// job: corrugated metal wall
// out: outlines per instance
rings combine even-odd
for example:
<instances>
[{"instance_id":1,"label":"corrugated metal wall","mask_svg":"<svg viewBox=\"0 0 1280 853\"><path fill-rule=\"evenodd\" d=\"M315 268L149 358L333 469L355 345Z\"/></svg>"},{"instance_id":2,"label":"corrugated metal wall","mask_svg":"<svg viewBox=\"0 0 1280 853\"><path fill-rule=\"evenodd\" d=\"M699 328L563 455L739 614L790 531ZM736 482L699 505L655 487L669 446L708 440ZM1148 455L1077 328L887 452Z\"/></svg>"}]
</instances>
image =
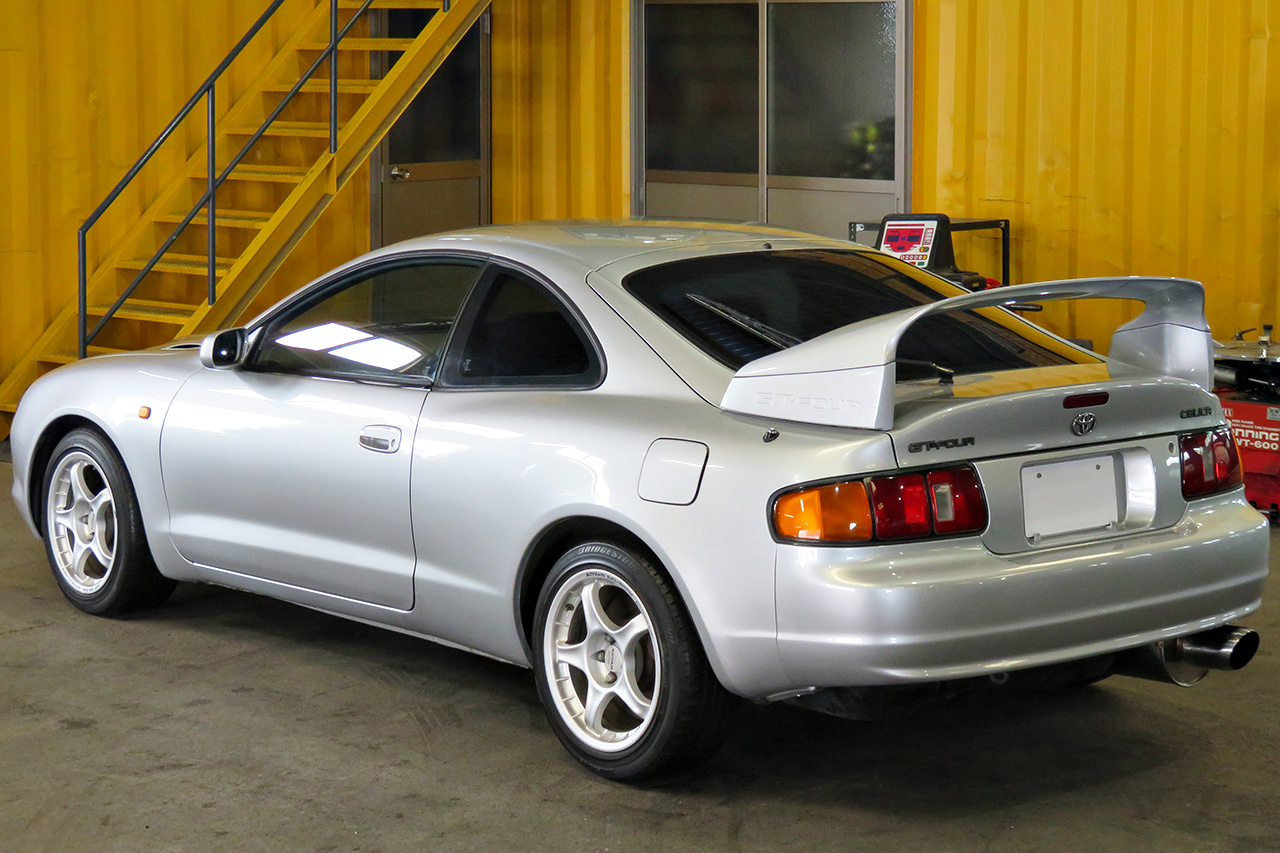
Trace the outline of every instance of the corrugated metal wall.
<instances>
[{"instance_id":1,"label":"corrugated metal wall","mask_svg":"<svg viewBox=\"0 0 1280 853\"><path fill-rule=\"evenodd\" d=\"M0 0L0 69L0 377L5 376L61 309L76 299L76 230L266 7L269 0ZM368 221L368 180L341 193L277 276L299 284L315 273L368 248L368 229L352 232L351 221ZM200 106L91 233L91 254L129 226L204 140L204 106ZM316 0L289 0L228 73L216 96L222 113Z\"/></svg>"},{"instance_id":2,"label":"corrugated metal wall","mask_svg":"<svg viewBox=\"0 0 1280 853\"><path fill-rule=\"evenodd\" d=\"M1125 274L1180 275L1204 281L1210 322L1220 340L1239 329L1277 320L1277 247L1280 225L1280 1L1249 0L915 0L913 210L1012 219L1014 283L1065 277ZM1105 343L1115 325L1131 314L1113 304L1093 302L1056 306L1044 315L1055 330ZM998 243L960 234L956 248L966 266L993 276L999 268Z\"/></svg>"},{"instance_id":3,"label":"corrugated metal wall","mask_svg":"<svg viewBox=\"0 0 1280 853\"><path fill-rule=\"evenodd\" d=\"M566 217L625 216L630 213L630 3L626 0L494 0L492 7L492 219L497 222Z\"/></svg>"}]
</instances>

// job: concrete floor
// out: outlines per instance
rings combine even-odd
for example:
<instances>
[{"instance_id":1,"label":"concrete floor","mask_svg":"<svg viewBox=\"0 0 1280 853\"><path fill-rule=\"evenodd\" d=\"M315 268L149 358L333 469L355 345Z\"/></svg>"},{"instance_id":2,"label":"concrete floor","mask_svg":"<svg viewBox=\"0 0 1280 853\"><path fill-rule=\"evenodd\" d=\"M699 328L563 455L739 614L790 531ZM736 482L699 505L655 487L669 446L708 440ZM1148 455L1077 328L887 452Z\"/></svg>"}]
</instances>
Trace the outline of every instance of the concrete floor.
<instances>
[{"instance_id":1,"label":"concrete floor","mask_svg":"<svg viewBox=\"0 0 1280 853\"><path fill-rule=\"evenodd\" d=\"M547 726L528 671L247 594L186 585L162 609L122 621L84 616L64 602L52 581L41 544L22 527L7 496L12 468L0 462L0 845L0 851L735 850L1019 851L1026 850L1280 851L1280 582L1272 578L1270 601L1247 623L1263 632L1262 652L1247 670L1186 690L1121 677L1074 692L970 701L887 722L851 723L787 707L745 707L728 744L704 773L673 787L640 790L598 780L567 758Z\"/></svg>"}]
</instances>

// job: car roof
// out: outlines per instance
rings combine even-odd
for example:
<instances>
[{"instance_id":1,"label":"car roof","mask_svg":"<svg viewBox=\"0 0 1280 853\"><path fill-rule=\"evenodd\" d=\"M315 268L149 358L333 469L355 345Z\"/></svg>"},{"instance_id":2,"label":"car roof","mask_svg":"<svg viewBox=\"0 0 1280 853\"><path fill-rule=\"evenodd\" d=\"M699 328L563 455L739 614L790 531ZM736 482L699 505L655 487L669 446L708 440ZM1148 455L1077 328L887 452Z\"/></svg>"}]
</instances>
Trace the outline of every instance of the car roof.
<instances>
[{"instance_id":1,"label":"car roof","mask_svg":"<svg viewBox=\"0 0 1280 853\"><path fill-rule=\"evenodd\" d=\"M365 256L364 260L383 255L417 251L451 249L481 252L511 259L539 269L548 262L560 267L567 261L575 263L587 271L655 252L662 252L664 261L702 254L710 247L726 247L735 243L758 243L766 239L817 241L844 248L865 248L853 243L770 226L749 224L628 219L597 219L532 222L477 227L416 238L391 245Z\"/></svg>"}]
</instances>

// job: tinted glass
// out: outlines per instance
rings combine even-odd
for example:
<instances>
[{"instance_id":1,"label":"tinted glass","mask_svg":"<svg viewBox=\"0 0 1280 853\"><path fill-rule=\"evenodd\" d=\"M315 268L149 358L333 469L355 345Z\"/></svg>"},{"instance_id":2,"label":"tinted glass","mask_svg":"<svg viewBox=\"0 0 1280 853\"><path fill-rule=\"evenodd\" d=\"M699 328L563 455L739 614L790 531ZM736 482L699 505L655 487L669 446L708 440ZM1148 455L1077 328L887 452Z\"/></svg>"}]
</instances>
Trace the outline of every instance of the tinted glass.
<instances>
[{"instance_id":1,"label":"tinted glass","mask_svg":"<svg viewBox=\"0 0 1280 853\"><path fill-rule=\"evenodd\" d=\"M482 155L482 75L480 26L476 25L467 32L388 132L388 157L391 164L478 160ZM415 38L434 14L435 10L388 10L388 31L392 38ZM388 57L392 63L402 55L393 51Z\"/></svg>"},{"instance_id":2,"label":"tinted glass","mask_svg":"<svg viewBox=\"0 0 1280 853\"><path fill-rule=\"evenodd\" d=\"M270 326L254 358L254 367L265 370L341 377L433 380L447 336L481 267L474 263L434 263L400 266L354 282Z\"/></svg>"},{"instance_id":3,"label":"tinted glass","mask_svg":"<svg viewBox=\"0 0 1280 853\"><path fill-rule=\"evenodd\" d=\"M758 172L758 13L755 3L706 5L682 4L647 6L645 11L646 123L645 153L647 169L705 172L750 173Z\"/></svg>"},{"instance_id":4,"label":"tinted glass","mask_svg":"<svg viewBox=\"0 0 1280 853\"><path fill-rule=\"evenodd\" d=\"M736 371L745 363L851 323L939 300L940 294L865 253L824 250L738 254L668 263L633 273L624 280L625 288L703 350ZM999 323L970 311L926 318L910 327L898 346L898 380L936 378L935 364L962 374L1071 363L1069 359L1027 339Z\"/></svg>"},{"instance_id":5,"label":"tinted glass","mask_svg":"<svg viewBox=\"0 0 1280 853\"><path fill-rule=\"evenodd\" d=\"M542 287L521 276L504 272L496 278L488 291L458 355L451 360L448 381L460 384L580 384L588 382L597 373L590 349L577 324L562 305Z\"/></svg>"},{"instance_id":6,"label":"tinted glass","mask_svg":"<svg viewBox=\"0 0 1280 853\"><path fill-rule=\"evenodd\" d=\"M896 76L896 3L810 3L770 5L769 118L769 172L776 175L887 180L894 179Z\"/></svg>"}]
</instances>

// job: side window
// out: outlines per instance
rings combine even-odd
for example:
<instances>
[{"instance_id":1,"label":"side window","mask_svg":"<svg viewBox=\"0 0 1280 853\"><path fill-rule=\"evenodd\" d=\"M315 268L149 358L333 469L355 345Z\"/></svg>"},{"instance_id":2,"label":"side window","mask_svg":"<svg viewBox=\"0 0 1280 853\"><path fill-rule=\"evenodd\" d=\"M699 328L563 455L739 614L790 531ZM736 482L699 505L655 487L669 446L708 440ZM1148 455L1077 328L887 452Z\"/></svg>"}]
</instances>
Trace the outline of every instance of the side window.
<instances>
[{"instance_id":1,"label":"side window","mask_svg":"<svg viewBox=\"0 0 1280 853\"><path fill-rule=\"evenodd\" d=\"M434 380L445 342L466 297L482 268L482 264L452 260L445 262L417 262L380 269L376 274L352 281L272 323L252 359L252 367L266 371L352 378Z\"/></svg>"},{"instance_id":2,"label":"side window","mask_svg":"<svg viewBox=\"0 0 1280 853\"><path fill-rule=\"evenodd\" d=\"M444 378L452 385L580 385L595 384L599 376L599 364L580 326L563 305L543 287L519 274L503 271L496 276L485 294L462 344L451 354Z\"/></svg>"}]
</instances>

